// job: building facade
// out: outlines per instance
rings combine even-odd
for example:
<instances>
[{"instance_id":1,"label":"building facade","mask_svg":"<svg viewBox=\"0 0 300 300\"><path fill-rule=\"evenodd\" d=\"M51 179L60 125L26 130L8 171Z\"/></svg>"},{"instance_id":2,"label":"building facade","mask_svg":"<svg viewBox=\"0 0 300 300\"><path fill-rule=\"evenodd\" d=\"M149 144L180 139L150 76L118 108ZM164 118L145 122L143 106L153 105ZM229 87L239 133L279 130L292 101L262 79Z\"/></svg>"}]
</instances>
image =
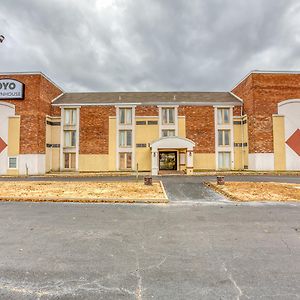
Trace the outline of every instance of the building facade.
<instances>
[{"instance_id":1,"label":"building facade","mask_svg":"<svg viewBox=\"0 0 300 300\"><path fill-rule=\"evenodd\" d=\"M286 72L262 72L254 71L248 75L230 92L127 92L101 93L66 93L42 73L15 73L0 74L0 175L27 175L44 174L48 172L82 172L147 171L154 175L177 172L191 175L196 170L300 170L300 73Z\"/></svg>"}]
</instances>

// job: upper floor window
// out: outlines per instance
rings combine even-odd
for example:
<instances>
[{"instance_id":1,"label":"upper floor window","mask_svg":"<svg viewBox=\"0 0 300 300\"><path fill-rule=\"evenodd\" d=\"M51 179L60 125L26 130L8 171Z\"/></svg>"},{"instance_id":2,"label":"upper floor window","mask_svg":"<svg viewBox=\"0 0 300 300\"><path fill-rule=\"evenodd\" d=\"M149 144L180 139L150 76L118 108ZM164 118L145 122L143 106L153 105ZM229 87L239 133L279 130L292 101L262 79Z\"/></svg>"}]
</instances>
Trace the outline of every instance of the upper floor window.
<instances>
[{"instance_id":1,"label":"upper floor window","mask_svg":"<svg viewBox=\"0 0 300 300\"><path fill-rule=\"evenodd\" d=\"M130 130L120 130L119 133L119 146L122 147L131 147L132 145L132 131Z\"/></svg>"},{"instance_id":2,"label":"upper floor window","mask_svg":"<svg viewBox=\"0 0 300 300\"><path fill-rule=\"evenodd\" d=\"M230 146L230 130L218 130L218 146Z\"/></svg>"},{"instance_id":3,"label":"upper floor window","mask_svg":"<svg viewBox=\"0 0 300 300\"><path fill-rule=\"evenodd\" d=\"M162 108L162 124L165 125L171 124L175 124L175 109L173 108Z\"/></svg>"},{"instance_id":4,"label":"upper floor window","mask_svg":"<svg viewBox=\"0 0 300 300\"><path fill-rule=\"evenodd\" d=\"M77 110L75 109L64 109L64 124L67 125L76 125L77 114Z\"/></svg>"},{"instance_id":5,"label":"upper floor window","mask_svg":"<svg viewBox=\"0 0 300 300\"><path fill-rule=\"evenodd\" d=\"M217 113L217 117L218 125L225 125L230 123L230 109L228 108L218 108Z\"/></svg>"},{"instance_id":6,"label":"upper floor window","mask_svg":"<svg viewBox=\"0 0 300 300\"><path fill-rule=\"evenodd\" d=\"M64 146L67 147L75 147L76 145L76 131L64 131Z\"/></svg>"},{"instance_id":7,"label":"upper floor window","mask_svg":"<svg viewBox=\"0 0 300 300\"><path fill-rule=\"evenodd\" d=\"M119 108L119 120L120 124L127 125L131 125L132 123L132 108Z\"/></svg>"},{"instance_id":8,"label":"upper floor window","mask_svg":"<svg viewBox=\"0 0 300 300\"><path fill-rule=\"evenodd\" d=\"M175 136L175 130L162 130L162 137L166 137Z\"/></svg>"}]
</instances>

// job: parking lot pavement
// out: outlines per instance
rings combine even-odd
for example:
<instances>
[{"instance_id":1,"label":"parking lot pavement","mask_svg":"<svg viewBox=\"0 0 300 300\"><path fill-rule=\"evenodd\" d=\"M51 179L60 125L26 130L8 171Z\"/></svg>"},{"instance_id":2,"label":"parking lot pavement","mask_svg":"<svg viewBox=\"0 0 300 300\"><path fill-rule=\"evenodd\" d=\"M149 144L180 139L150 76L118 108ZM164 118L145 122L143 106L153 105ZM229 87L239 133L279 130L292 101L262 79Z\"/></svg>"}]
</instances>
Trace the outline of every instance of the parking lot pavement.
<instances>
[{"instance_id":1,"label":"parking lot pavement","mask_svg":"<svg viewBox=\"0 0 300 300\"><path fill-rule=\"evenodd\" d=\"M126 205L0 202L0 299L175 299L300 299L299 277L300 271L300 206L218 206L206 205L184 206L160 205Z\"/></svg>"}]
</instances>

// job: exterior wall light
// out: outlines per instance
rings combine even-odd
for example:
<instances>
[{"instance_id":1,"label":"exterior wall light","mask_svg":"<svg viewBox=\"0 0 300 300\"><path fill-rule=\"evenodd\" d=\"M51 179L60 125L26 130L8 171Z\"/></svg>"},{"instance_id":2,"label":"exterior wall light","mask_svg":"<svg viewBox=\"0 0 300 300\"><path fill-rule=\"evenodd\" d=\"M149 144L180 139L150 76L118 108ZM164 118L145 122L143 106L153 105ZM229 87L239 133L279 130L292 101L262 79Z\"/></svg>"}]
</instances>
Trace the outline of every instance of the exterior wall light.
<instances>
[{"instance_id":1,"label":"exterior wall light","mask_svg":"<svg viewBox=\"0 0 300 300\"><path fill-rule=\"evenodd\" d=\"M0 42L1 44L4 40L6 38L2 35L0 35Z\"/></svg>"}]
</instances>

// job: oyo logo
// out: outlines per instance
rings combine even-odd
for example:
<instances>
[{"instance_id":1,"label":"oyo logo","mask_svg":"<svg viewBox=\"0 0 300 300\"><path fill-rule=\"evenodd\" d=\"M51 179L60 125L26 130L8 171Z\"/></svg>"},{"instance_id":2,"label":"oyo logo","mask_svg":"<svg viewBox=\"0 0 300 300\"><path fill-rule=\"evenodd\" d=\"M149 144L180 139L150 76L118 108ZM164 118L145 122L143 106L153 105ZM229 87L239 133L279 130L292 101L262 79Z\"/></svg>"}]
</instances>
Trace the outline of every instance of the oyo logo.
<instances>
[{"instance_id":1,"label":"oyo logo","mask_svg":"<svg viewBox=\"0 0 300 300\"><path fill-rule=\"evenodd\" d=\"M11 90L14 90L16 88L16 84L13 82L5 82L1 83L0 81L0 90L9 90L7 89Z\"/></svg>"}]
</instances>

